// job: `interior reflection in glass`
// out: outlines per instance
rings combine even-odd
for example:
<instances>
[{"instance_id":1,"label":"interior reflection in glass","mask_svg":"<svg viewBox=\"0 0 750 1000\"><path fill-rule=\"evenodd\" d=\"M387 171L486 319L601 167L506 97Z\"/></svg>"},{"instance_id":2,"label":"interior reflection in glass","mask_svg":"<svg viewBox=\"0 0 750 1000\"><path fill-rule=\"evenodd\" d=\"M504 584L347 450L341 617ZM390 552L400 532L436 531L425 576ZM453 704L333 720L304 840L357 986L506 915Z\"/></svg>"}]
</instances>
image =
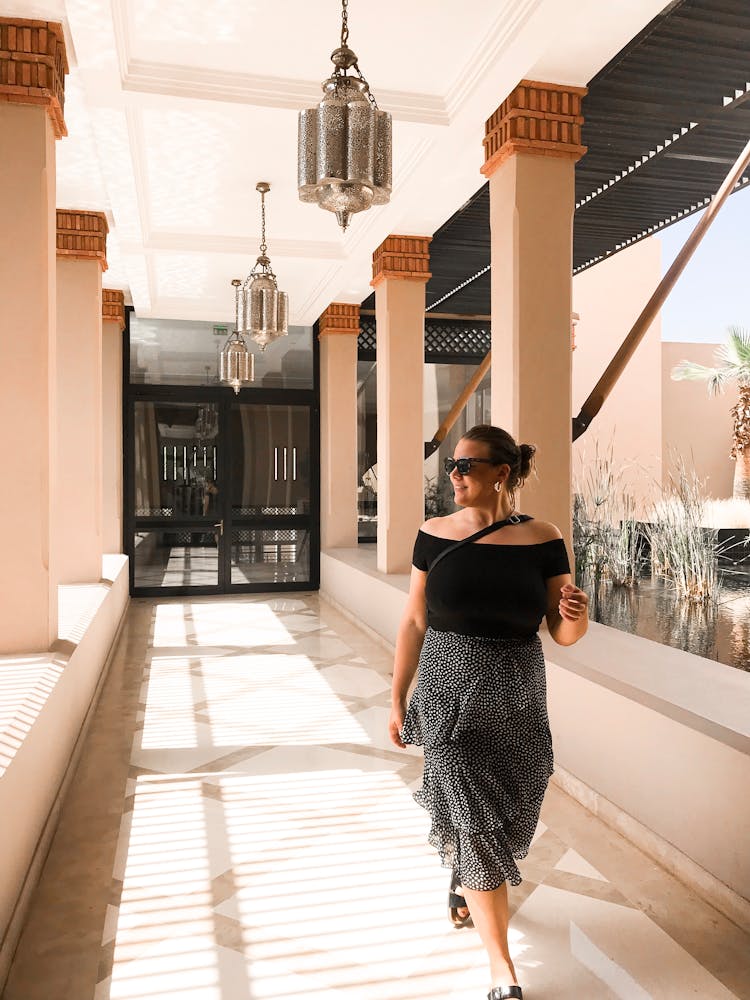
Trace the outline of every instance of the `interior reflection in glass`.
<instances>
[{"instance_id":1,"label":"interior reflection in glass","mask_svg":"<svg viewBox=\"0 0 750 1000\"><path fill-rule=\"evenodd\" d=\"M134 543L134 582L137 587L179 587L216 586L218 582L218 551L216 530L211 526L205 531L182 530L176 524L174 529L136 532Z\"/></svg>"},{"instance_id":2,"label":"interior reflection in glass","mask_svg":"<svg viewBox=\"0 0 750 1000\"><path fill-rule=\"evenodd\" d=\"M266 583L271 584L309 581L310 572L309 530L292 528L263 530L235 529L232 533L232 561L231 584Z\"/></svg>"},{"instance_id":3,"label":"interior reflection in glass","mask_svg":"<svg viewBox=\"0 0 750 1000\"><path fill-rule=\"evenodd\" d=\"M231 493L233 518L262 515L306 514L310 512L309 451L309 410L303 406L243 404L233 407L230 420L231 434L232 477Z\"/></svg>"},{"instance_id":4,"label":"interior reflection in glass","mask_svg":"<svg viewBox=\"0 0 750 1000\"><path fill-rule=\"evenodd\" d=\"M212 403L157 403L138 401L135 407L135 514L139 517L201 518L215 516L219 454L217 446L218 426L218 406Z\"/></svg>"}]
</instances>

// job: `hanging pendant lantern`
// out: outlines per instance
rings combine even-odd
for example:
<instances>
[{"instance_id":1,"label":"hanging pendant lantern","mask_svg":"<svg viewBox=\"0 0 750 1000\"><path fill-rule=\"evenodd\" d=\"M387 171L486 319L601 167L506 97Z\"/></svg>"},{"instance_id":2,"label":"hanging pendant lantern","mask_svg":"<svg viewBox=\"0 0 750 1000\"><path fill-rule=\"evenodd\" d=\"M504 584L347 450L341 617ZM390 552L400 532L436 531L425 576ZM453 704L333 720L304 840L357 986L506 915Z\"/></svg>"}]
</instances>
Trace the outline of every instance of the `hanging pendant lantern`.
<instances>
[{"instance_id":1,"label":"hanging pendant lantern","mask_svg":"<svg viewBox=\"0 0 750 1000\"><path fill-rule=\"evenodd\" d=\"M254 357L249 351L243 338L248 335L262 350L275 339L288 334L288 294L278 291L277 280L271 268L271 262L267 255L265 197L271 186L266 182L260 182L255 186L261 197L261 223L262 231L259 257L244 283L239 279L233 279L232 284L235 289L235 329L222 349L220 361L220 381L231 385L237 394L243 383L250 382L254 379Z\"/></svg>"},{"instance_id":2,"label":"hanging pendant lantern","mask_svg":"<svg viewBox=\"0 0 750 1000\"><path fill-rule=\"evenodd\" d=\"M271 262L267 255L265 197L270 190L270 185L266 182L260 182L255 186L261 197L261 219L262 233L260 247L260 253L254 266L244 283L237 299L237 330L257 343L262 351L273 340L288 334L288 299L287 294L278 290L277 280L271 268Z\"/></svg>"},{"instance_id":3,"label":"hanging pendant lantern","mask_svg":"<svg viewBox=\"0 0 750 1000\"><path fill-rule=\"evenodd\" d=\"M270 190L270 185L266 182L260 182L255 186L261 197L261 216L262 232L259 258L242 287L237 329L242 334L248 336L259 345L262 351L273 340L288 334L288 299L287 294L278 290L277 281L271 267L271 262L267 255L265 197Z\"/></svg>"},{"instance_id":4,"label":"hanging pendant lantern","mask_svg":"<svg viewBox=\"0 0 750 1000\"><path fill-rule=\"evenodd\" d=\"M254 377L254 360L245 343L240 328L242 283L241 279L233 279L232 284L235 289L235 301L236 327L229 336L221 352L220 359L220 382L231 385L237 395L243 384L252 382Z\"/></svg>"},{"instance_id":5,"label":"hanging pendant lantern","mask_svg":"<svg viewBox=\"0 0 750 1000\"><path fill-rule=\"evenodd\" d=\"M324 96L317 107L299 112L298 125L298 189L300 200L317 203L321 208L335 213L340 226L345 231L353 214L369 209L371 205L384 204L390 200L392 185L392 120L390 114L380 110L358 65L357 56L348 46L348 0L342 0L341 46L330 55L335 67L332 76L321 84ZM347 74L352 68L357 76Z\"/></svg>"}]
</instances>

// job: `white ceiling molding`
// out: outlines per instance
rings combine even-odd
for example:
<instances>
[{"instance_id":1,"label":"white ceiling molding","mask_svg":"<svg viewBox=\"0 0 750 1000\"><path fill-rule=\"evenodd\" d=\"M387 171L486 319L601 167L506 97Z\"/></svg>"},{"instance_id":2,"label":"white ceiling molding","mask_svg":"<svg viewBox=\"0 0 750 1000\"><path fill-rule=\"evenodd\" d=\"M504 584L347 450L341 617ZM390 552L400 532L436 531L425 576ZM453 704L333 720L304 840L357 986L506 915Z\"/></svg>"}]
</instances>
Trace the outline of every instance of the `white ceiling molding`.
<instances>
[{"instance_id":1,"label":"white ceiling molding","mask_svg":"<svg viewBox=\"0 0 750 1000\"><path fill-rule=\"evenodd\" d=\"M146 167L146 145L143 134L143 123L139 109L130 107L125 111L136 196L140 221L141 239L144 244L149 240L151 229L149 209L152 203Z\"/></svg>"},{"instance_id":2,"label":"white ceiling molding","mask_svg":"<svg viewBox=\"0 0 750 1000\"><path fill-rule=\"evenodd\" d=\"M149 274L147 259L143 254L122 253L123 270L127 280L125 288L126 296L139 313L150 316L152 312L152 299L151 290L153 286L153 281ZM123 287L119 284L108 287ZM104 276L110 276L108 271Z\"/></svg>"},{"instance_id":3,"label":"white ceiling molding","mask_svg":"<svg viewBox=\"0 0 750 1000\"><path fill-rule=\"evenodd\" d=\"M321 80L303 80L272 75L259 75L140 60L133 57L130 22L126 9L127 0L112 0L113 19L116 26L117 49L123 90L197 100L208 100L257 106L297 110L318 103L322 95ZM440 126L449 125L445 103L440 96L378 89L379 106L390 112L394 119Z\"/></svg>"},{"instance_id":4,"label":"white ceiling molding","mask_svg":"<svg viewBox=\"0 0 750 1000\"><path fill-rule=\"evenodd\" d=\"M300 318L296 322L305 324L315 322L307 318L313 316L317 319L332 300L328 298L327 290L333 280L338 278L340 269L338 267L329 269L312 289L307 299L299 304L297 313ZM290 314L294 322L294 309L290 309Z\"/></svg>"},{"instance_id":5,"label":"white ceiling molding","mask_svg":"<svg viewBox=\"0 0 750 1000\"><path fill-rule=\"evenodd\" d=\"M544 0L505 0L490 32L482 37L468 61L447 94L445 100L449 117L453 119L481 82L491 73L492 69L505 54L523 28L542 5ZM504 95L498 96L497 105L503 100ZM494 111L492 107L486 117Z\"/></svg>"},{"instance_id":6,"label":"white ceiling molding","mask_svg":"<svg viewBox=\"0 0 750 1000\"><path fill-rule=\"evenodd\" d=\"M126 241L121 244L122 252L142 252L149 254L164 252L226 254L246 256L251 264L259 254L260 233L241 237L191 232L171 232L152 230L142 246ZM308 259L306 258L346 260L345 248L339 243L328 243L320 241L293 240L268 237L269 257Z\"/></svg>"},{"instance_id":7,"label":"white ceiling molding","mask_svg":"<svg viewBox=\"0 0 750 1000\"><path fill-rule=\"evenodd\" d=\"M244 104L254 106L299 110L318 103L322 96L320 81L306 81L270 76L258 76L198 68L185 68L173 65L130 61L122 78L123 90L134 92L159 94L170 97ZM378 89L378 106L390 112L395 120L447 127L449 119L444 100L436 96Z\"/></svg>"}]
</instances>

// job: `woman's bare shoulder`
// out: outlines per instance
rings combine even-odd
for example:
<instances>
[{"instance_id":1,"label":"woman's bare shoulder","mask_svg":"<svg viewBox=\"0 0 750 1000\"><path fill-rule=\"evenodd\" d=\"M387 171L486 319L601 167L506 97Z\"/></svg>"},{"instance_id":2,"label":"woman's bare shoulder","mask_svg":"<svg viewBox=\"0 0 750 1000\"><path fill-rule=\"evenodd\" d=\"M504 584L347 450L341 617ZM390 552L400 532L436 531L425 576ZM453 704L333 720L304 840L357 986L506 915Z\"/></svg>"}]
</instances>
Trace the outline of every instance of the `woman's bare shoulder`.
<instances>
[{"instance_id":1,"label":"woman's bare shoulder","mask_svg":"<svg viewBox=\"0 0 750 1000\"><path fill-rule=\"evenodd\" d=\"M449 514L451 515L439 516L427 519L423 524L420 529L423 533L442 538L452 538L456 533L455 514Z\"/></svg>"},{"instance_id":2,"label":"woman's bare shoulder","mask_svg":"<svg viewBox=\"0 0 750 1000\"><path fill-rule=\"evenodd\" d=\"M534 518L526 523L530 535L533 535L534 541L540 543L563 538L562 534L555 524Z\"/></svg>"}]
</instances>

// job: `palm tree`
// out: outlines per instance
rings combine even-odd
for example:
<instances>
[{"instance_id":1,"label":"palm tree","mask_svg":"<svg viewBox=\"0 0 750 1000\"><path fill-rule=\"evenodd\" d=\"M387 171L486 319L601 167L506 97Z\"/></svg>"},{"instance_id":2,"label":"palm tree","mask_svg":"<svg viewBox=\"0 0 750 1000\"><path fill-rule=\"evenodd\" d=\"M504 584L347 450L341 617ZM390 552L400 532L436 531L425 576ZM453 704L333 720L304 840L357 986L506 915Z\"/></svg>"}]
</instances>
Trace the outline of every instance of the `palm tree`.
<instances>
[{"instance_id":1,"label":"palm tree","mask_svg":"<svg viewBox=\"0 0 750 1000\"><path fill-rule=\"evenodd\" d=\"M736 461L733 489L733 498L750 500L750 332L731 325L728 329L727 341L717 349L715 356L719 365L713 368L687 361L680 362L671 372L672 380L705 380L710 394L715 395L722 391L731 383L736 382L739 389L739 401L732 409L733 423L732 445L730 456Z\"/></svg>"}]
</instances>

